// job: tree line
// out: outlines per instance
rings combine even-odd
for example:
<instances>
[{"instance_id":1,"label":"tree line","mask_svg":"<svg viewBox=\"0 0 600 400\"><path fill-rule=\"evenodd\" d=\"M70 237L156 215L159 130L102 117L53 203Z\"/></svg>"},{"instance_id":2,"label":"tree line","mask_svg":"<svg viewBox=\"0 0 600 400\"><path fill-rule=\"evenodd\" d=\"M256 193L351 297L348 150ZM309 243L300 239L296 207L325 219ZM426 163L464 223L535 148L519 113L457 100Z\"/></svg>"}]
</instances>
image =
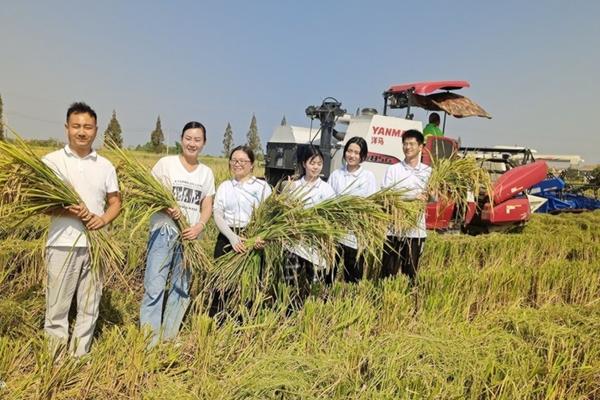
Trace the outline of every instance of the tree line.
<instances>
[{"instance_id":1,"label":"tree line","mask_svg":"<svg viewBox=\"0 0 600 400\"><path fill-rule=\"evenodd\" d=\"M169 150L179 151L180 144L177 140L173 148L167 148L165 141L165 135L162 129L160 116L158 115L154 130L150 134L150 139L146 144L136 146L135 150L159 153L163 153ZM260 139L256 116L253 114L246 137L246 144L261 158L264 154ZM123 146L122 131L121 127L116 115L116 111L113 111L112 117L104 133L104 143L111 141L121 147ZM233 130L230 123L228 122L223 135L223 155L227 157L234 147Z\"/></svg>"},{"instance_id":2,"label":"tree line","mask_svg":"<svg viewBox=\"0 0 600 400\"><path fill-rule=\"evenodd\" d=\"M176 141L175 146L169 147L165 143L165 135L163 131L160 117L158 115L154 129L150 133L149 141L145 144L136 146L135 150L157 153L176 152L180 150L180 143ZM118 120L116 110L113 110L111 118L103 134L103 143L105 146L107 142L111 141L121 148L123 147L123 131L121 125ZM253 113L248 132L246 135L246 143L255 153L261 159L264 154L260 138L256 117ZM233 129L228 121L223 137L223 155L228 156L230 152L235 146L233 136ZM5 140L4 128L2 95L0 93L0 140ZM59 143L54 138L47 140L39 140L40 143L45 143L54 144ZM285 116L282 122L284 125Z\"/></svg>"}]
</instances>

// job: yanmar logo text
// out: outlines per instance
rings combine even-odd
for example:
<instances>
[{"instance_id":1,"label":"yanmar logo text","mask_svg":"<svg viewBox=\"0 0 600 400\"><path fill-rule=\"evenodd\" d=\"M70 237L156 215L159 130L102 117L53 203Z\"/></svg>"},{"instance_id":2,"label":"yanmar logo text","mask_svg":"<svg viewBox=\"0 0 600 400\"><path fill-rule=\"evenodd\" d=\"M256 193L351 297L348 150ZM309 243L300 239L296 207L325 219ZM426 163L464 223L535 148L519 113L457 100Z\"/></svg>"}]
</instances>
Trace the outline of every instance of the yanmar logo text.
<instances>
[{"instance_id":1,"label":"yanmar logo text","mask_svg":"<svg viewBox=\"0 0 600 400\"><path fill-rule=\"evenodd\" d=\"M372 126L373 131L373 135L389 136L396 137L402 137L402 136L404 132L402 129L398 128L394 128L378 126Z\"/></svg>"}]
</instances>

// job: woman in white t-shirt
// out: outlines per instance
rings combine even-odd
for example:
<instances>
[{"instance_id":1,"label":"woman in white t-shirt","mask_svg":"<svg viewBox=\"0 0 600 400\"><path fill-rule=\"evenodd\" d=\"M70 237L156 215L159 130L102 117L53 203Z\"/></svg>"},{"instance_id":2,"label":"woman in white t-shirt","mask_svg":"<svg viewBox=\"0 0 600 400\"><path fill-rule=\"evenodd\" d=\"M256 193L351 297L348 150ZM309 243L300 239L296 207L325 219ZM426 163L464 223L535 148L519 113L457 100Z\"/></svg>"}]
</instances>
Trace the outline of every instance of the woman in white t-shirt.
<instances>
[{"instance_id":1,"label":"woman in white t-shirt","mask_svg":"<svg viewBox=\"0 0 600 400\"><path fill-rule=\"evenodd\" d=\"M153 175L171 189L178 203L178 208L168 209L153 215L150 222L150 238L148 243L146 267L144 281L144 293L141 306L140 319L141 327L149 326L153 334L151 346L155 345L161 337L165 340L173 339L177 334L190 300L190 267L183 265L183 257L182 240L198 240L204 230L212 212L215 189L212 169L198 161L198 157L206 142L206 129L200 122L191 121L184 126L181 137L181 155L161 157L152 170ZM175 221L180 218L186 218L190 227L180 232ZM167 300L163 315L165 289L169 274L171 274Z\"/></svg>"},{"instance_id":2,"label":"woman in white t-shirt","mask_svg":"<svg viewBox=\"0 0 600 400\"><path fill-rule=\"evenodd\" d=\"M360 137L353 137L349 139L344 148L344 164L330 175L328 182L335 192L337 196L346 194L363 197L367 197L373 194L377 191L377 182L374 174L370 171L365 169L361 164L367 157L368 153L368 147L366 141ZM344 239L340 241L339 250L340 258L344 264L344 280L347 282L356 282L362 278L364 267L364 259L357 257L357 240L355 234L349 233Z\"/></svg>"},{"instance_id":3,"label":"woman in white t-shirt","mask_svg":"<svg viewBox=\"0 0 600 400\"><path fill-rule=\"evenodd\" d=\"M312 207L322 202L335 196L335 192L327 182L323 181L320 177L322 171L324 158L322 152L317 147L309 146L301 156L300 163L301 169L300 174L301 178L290 183L289 188L303 198L305 208ZM327 269L326 261L313 249L301 245L290 249L291 255L288 269L293 270L287 274L293 276L300 290L302 298L305 296L315 278L315 269L323 271ZM325 281L330 282L329 274L326 274Z\"/></svg>"},{"instance_id":4,"label":"woman in white t-shirt","mask_svg":"<svg viewBox=\"0 0 600 400\"><path fill-rule=\"evenodd\" d=\"M214 219L219 231L213 256L217 258L231 251L241 253L246 251L246 247L240 233L250 220L253 210L272 193L271 187L264 181L257 178L253 175L255 156L252 150L247 146L238 146L231 151L229 158L229 166L232 178L221 183L218 188L215 196ZM258 242L258 248L264 243Z\"/></svg>"}]
</instances>

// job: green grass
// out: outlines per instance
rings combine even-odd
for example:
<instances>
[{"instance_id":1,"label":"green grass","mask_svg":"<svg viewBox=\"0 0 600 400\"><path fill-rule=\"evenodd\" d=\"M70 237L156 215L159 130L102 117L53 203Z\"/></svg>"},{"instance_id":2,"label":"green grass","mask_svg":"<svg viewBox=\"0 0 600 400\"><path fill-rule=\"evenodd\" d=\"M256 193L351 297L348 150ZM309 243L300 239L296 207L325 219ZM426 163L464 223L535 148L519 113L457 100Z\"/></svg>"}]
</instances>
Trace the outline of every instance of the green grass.
<instances>
[{"instance_id":1,"label":"green grass","mask_svg":"<svg viewBox=\"0 0 600 400\"><path fill-rule=\"evenodd\" d=\"M416 399L593 399L600 396L600 212L555 216L536 215L521 233L477 236L431 234L427 242L417 288L412 291L403 276L381 282L364 281L357 285L336 284L332 289L317 288L301 310L290 312L286 306L277 304L237 318L217 321L198 311L200 302L193 303L177 343L163 344L151 350L144 350L149 339L137 328L142 287L146 226L130 238L125 217L120 217L113 227L129 258L123 272L128 285L115 275L106 282L96 336L90 355L80 360L65 357L56 362L49 357L42 334L44 307L43 229L48 219L31 220L17 231L0 231L0 382L0 399L128 399L133 398L156 399ZM210 252L217 232L211 223L205 249Z\"/></svg>"}]
</instances>

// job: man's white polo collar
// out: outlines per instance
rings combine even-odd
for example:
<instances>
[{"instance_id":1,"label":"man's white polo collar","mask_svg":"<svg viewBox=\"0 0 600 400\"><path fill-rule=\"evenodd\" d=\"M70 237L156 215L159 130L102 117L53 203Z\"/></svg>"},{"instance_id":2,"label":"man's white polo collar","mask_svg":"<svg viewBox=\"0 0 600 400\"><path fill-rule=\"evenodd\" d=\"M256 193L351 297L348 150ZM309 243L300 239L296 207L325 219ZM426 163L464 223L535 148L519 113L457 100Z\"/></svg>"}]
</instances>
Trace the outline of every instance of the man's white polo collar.
<instances>
[{"instance_id":1,"label":"man's white polo collar","mask_svg":"<svg viewBox=\"0 0 600 400\"><path fill-rule=\"evenodd\" d=\"M93 148L92 150L89 154L83 157L78 156L77 154L72 151L72 150L67 143L64 148L65 153L69 156L71 156L80 159L91 159L96 160L97 158L97 153Z\"/></svg>"},{"instance_id":2,"label":"man's white polo collar","mask_svg":"<svg viewBox=\"0 0 600 400\"><path fill-rule=\"evenodd\" d=\"M414 167L413 167L408 164L403 160L400 162L408 169L419 171L425 168L425 164L419 161L417 165Z\"/></svg>"}]
</instances>

